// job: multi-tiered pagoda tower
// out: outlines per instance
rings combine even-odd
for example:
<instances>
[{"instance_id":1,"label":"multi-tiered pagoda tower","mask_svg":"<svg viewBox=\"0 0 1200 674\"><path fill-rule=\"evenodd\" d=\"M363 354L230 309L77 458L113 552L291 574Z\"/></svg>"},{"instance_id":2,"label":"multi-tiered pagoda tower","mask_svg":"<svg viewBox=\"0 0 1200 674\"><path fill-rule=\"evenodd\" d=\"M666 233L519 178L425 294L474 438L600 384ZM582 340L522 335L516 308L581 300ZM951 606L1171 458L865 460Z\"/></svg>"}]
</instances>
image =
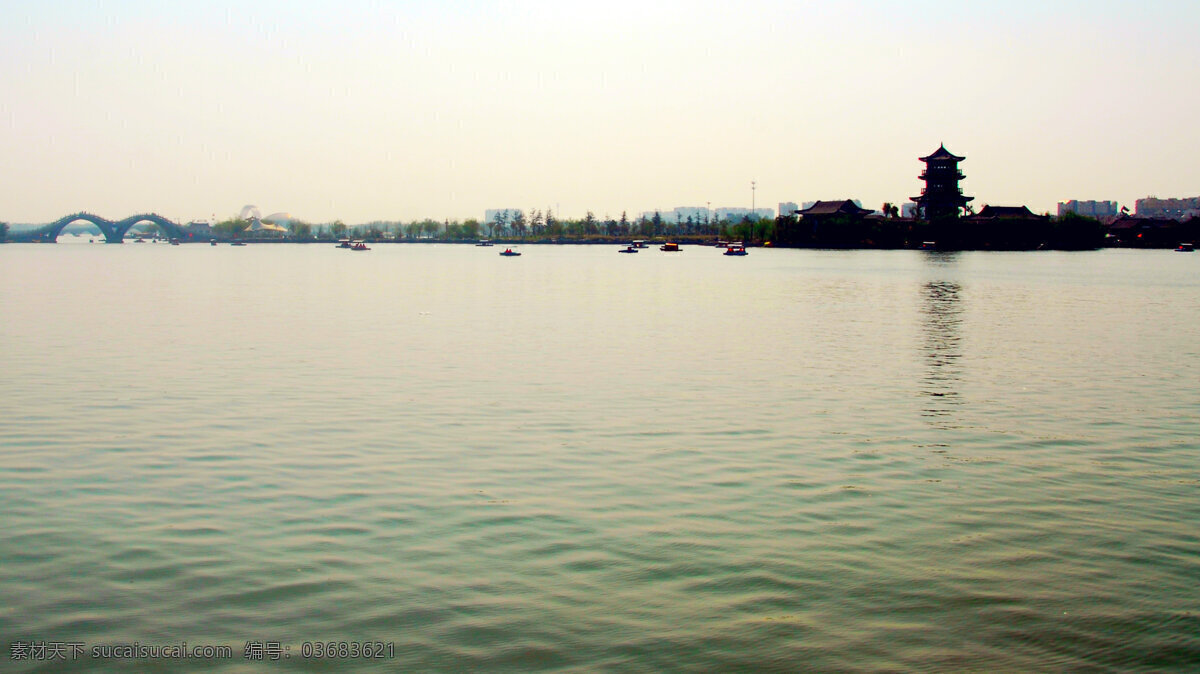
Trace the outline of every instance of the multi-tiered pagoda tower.
<instances>
[{"instance_id":1,"label":"multi-tiered pagoda tower","mask_svg":"<svg viewBox=\"0 0 1200 674\"><path fill-rule=\"evenodd\" d=\"M950 154L942 144L934 153L919 159L926 164L926 168L918 177L927 183L920 196L911 198L918 204L918 217L928 220L946 216L957 216L973 198L964 196L958 182L965 178L957 164L966 158Z\"/></svg>"}]
</instances>

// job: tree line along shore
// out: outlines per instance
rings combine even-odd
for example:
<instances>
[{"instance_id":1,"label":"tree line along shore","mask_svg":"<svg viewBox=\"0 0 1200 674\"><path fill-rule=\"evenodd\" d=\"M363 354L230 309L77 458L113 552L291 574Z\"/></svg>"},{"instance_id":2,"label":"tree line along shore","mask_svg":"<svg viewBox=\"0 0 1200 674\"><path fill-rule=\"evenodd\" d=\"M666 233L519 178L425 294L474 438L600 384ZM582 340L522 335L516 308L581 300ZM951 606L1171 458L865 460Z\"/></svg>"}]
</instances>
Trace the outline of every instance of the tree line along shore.
<instances>
[{"instance_id":1,"label":"tree line along shore","mask_svg":"<svg viewBox=\"0 0 1200 674\"><path fill-rule=\"evenodd\" d=\"M883 214L855 215L839 214L827 217L784 215L771 219L670 222L658 215L631 220L624 215L619 219L598 219L590 212L583 219L562 219L535 211L533 217L499 218L492 222L447 220L379 221L351 226L339 221L317 224L292 219L284 228L255 229L252 221L233 217L213 224L210 232L192 234L191 242L242 240L264 242L320 243L349 238L377 243L398 242L421 243L473 243L485 238L499 243L602 244L626 243L636 239L700 245L724 241L740 241L748 245L807 248L880 249L933 248L948 250L1087 250L1107 247L1168 248L1200 239L1200 217L1182 220L1124 217L1104 221L1070 212L1058 217L1021 212L989 216L972 215L944 217L928 220L898 217L885 205ZM149 223L135 228L132 236L160 236L157 226ZM9 240L10 226L0 222L0 241Z\"/></svg>"}]
</instances>

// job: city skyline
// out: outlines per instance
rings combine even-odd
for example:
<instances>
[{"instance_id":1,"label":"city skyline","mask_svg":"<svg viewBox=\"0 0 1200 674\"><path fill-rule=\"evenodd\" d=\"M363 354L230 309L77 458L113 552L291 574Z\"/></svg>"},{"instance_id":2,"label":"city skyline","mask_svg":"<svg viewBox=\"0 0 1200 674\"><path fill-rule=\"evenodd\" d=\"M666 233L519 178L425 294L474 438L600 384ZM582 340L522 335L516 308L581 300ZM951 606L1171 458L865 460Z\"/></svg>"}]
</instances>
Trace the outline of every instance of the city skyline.
<instances>
[{"instance_id":1,"label":"city skyline","mask_svg":"<svg viewBox=\"0 0 1200 674\"><path fill-rule=\"evenodd\" d=\"M479 218L487 208L554 209L557 216L611 218L679 207L765 208L781 202L852 198L873 209L885 201L903 205L920 185L918 159L941 145L965 157L963 187L981 204L1024 205L1041 214L1068 200L1112 200L1128 206L1144 196L1187 197L1200 193L1200 172L1192 160L1200 146L1200 94L1190 85L1200 74L1200 49L1188 32L1200 22L1200 6L1183 1L1009 3L1000 8L926 0L902 5L879 1L843 3L615 3L599 12L551 3L180 3L164 7L137 2L11 4L0 42L0 119L7 120L1 221L38 224L79 209L115 216L152 211L180 220L229 217L250 202L312 222Z\"/></svg>"}]
</instances>

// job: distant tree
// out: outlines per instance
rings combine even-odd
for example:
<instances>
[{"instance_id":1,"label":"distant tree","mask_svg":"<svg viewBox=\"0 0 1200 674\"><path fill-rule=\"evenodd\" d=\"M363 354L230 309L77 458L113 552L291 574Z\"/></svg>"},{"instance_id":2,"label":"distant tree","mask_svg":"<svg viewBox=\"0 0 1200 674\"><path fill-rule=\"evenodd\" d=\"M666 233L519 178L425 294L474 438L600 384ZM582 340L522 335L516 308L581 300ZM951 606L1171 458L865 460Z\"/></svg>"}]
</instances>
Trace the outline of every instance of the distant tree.
<instances>
[{"instance_id":1,"label":"distant tree","mask_svg":"<svg viewBox=\"0 0 1200 674\"><path fill-rule=\"evenodd\" d=\"M619 233L623 235L628 235L630 232L630 224L627 215L626 211L622 211L620 219L618 225L619 229Z\"/></svg>"},{"instance_id":2,"label":"distant tree","mask_svg":"<svg viewBox=\"0 0 1200 674\"><path fill-rule=\"evenodd\" d=\"M441 224L431 219L426 219L421 222L421 230L427 237L431 238L441 229Z\"/></svg>"},{"instance_id":3,"label":"distant tree","mask_svg":"<svg viewBox=\"0 0 1200 674\"><path fill-rule=\"evenodd\" d=\"M472 218L465 221L462 226L462 230L465 238L475 239L479 237L480 230L481 226L477 219Z\"/></svg>"},{"instance_id":4,"label":"distant tree","mask_svg":"<svg viewBox=\"0 0 1200 674\"><path fill-rule=\"evenodd\" d=\"M1084 250L1100 248L1104 244L1105 229L1098 219L1067 211L1062 215L1052 220L1046 242L1046 246L1051 248L1069 250Z\"/></svg>"},{"instance_id":5,"label":"distant tree","mask_svg":"<svg viewBox=\"0 0 1200 674\"><path fill-rule=\"evenodd\" d=\"M808 237L799 224L799 218L794 214L781 214L775 220L774 235L772 239L776 244L784 246L800 246L808 243Z\"/></svg>"},{"instance_id":6,"label":"distant tree","mask_svg":"<svg viewBox=\"0 0 1200 674\"><path fill-rule=\"evenodd\" d=\"M560 236L563 232L561 223L555 219L552 209L546 209L545 221L546 233L551 236Z\"/></svg>"},{"instance_id":7,"label":"distant tree","mask_svg":"<svg viewBox=\"0 0 1200 674\"><path fill-rule=\"evenodd\" d=\"M663 220L660 212L655 211L654 215L651 220L652 229L648 233L649 236L654 236L662 231Z\"/></svg>"},{"instance_id":8,"label":"distant tree","mask_svg":"<svg viewBox=\"0 0 1200 674\"><path fill-rule=\"evenodd\" d=\"M293 238L298 239L308 239L312 237L312 225L308 223L298 220L293 220L288 223L288 228Z\"/></svg>"},{"instance_id":9,"label":"distant tree","mask_svg":"<svg viewBox=\"0 0 1200 674\"><path fill-rule=\"evenodd\" d=\"M760 218L757 223L756 228L756 232L757 240L774 242L777 237L777 227L776 220L772 218Z\"/></svg>"},{"instance_id":10,"label":"distant tree","mask_svg":"<svg viewBox=\"0 0 1200 674\"><path fill-rule=\"evenodd\" d=\"M517 210L514 215L511 222L511 226L515 235L520 237L524 237L527 227L527 223L523 211Z\"/></svg>"},{"instance_id":11,"label":"distant tree","mask_svg":"<svg viewBox=\"0 0 1200 674\"><path fill-rule=\"evenodd\" d=\"M582 228L584 233L588 235L598 234L599 230L596 217L592 211L588 210L585 217Z\"/></svg>"},{"instance_id":12,"label":"distant tree","mask_svg":"<svg viewBox=\"0 0 1200 674\"><path fill-rule=\"evenodd\" d=\"M736 237L747 243L753 240L753 221L749 215L745 215L739 224L735 226L734 230Z\"/></svg>"},{"instance_id":13,"label":"distant tree","mask_svg":"<svg viewBox=\"0 0 1200 674\"><path fill-rule=\"evenodd\" d=\"M7 222L0 221L0 241L6 241L9 230L9 226Z\"/></svg>"},{"instance_id":14,"label":"distant tree","mask_svg":"<svg viewBox=\"0 0 1200 674\"><path fill-rule=\"evenodd\" d=\"M508 214L507 209L500 209L495 215L492 222L490 224L493 236L498 229L502 234L508 221Z\"/></svg>"},{"instance_id":15,"label":"distant tree","mask_svg":"<svg viewBox=\"0 0 1200 674\"><path fill-rule=\"evenodd\" d=\"M540 210L536 209L531 209L530 224L529 222L530 229L533 235L537 236L541 235L544 230L544 219Z\"/></svg>"},{"instance_id":16,"label":"distant tree","mask_svg":"<svg viewBox=\"0 0 1200 674\"><path fill-rule=\"evenodd\" d=\"M213 232L223 237L234 238L250 227L250 221L236 217L232 217L225 220L215 223L212 227Z\"/></svg>"}]
</instances>

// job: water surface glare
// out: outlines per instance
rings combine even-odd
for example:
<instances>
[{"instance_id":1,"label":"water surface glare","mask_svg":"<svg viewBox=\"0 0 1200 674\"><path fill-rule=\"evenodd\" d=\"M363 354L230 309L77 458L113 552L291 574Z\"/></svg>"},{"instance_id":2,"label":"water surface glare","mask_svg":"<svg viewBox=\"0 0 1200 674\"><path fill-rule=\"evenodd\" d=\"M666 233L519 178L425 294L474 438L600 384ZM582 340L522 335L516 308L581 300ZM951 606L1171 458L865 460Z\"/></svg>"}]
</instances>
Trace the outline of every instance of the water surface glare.
<instances>
[{"instance_id":1,"label":"water surface glare","mask_svg":"<svg viewBox=\"0 0 1200 674\"><path fill-rule=\"evenodd\" d=\"M977 253L765 250L727 259L710 247L618 256L615 247L524 246L518 259L473 246L380 244L364 254L321 245L180 246L0 245L0 635L5 666L31 672L49 663L10 660L15 642L230 644L234 657L207 661L58 661L55 668L241 671L247 642L276 642L288 650L275 667L447 671L898 670L1190 670L1200 663L1200 258L1164 251ZM386 642L392 658L313 661L300 652L311 642Z\"/></svg>"}]
</instances>

